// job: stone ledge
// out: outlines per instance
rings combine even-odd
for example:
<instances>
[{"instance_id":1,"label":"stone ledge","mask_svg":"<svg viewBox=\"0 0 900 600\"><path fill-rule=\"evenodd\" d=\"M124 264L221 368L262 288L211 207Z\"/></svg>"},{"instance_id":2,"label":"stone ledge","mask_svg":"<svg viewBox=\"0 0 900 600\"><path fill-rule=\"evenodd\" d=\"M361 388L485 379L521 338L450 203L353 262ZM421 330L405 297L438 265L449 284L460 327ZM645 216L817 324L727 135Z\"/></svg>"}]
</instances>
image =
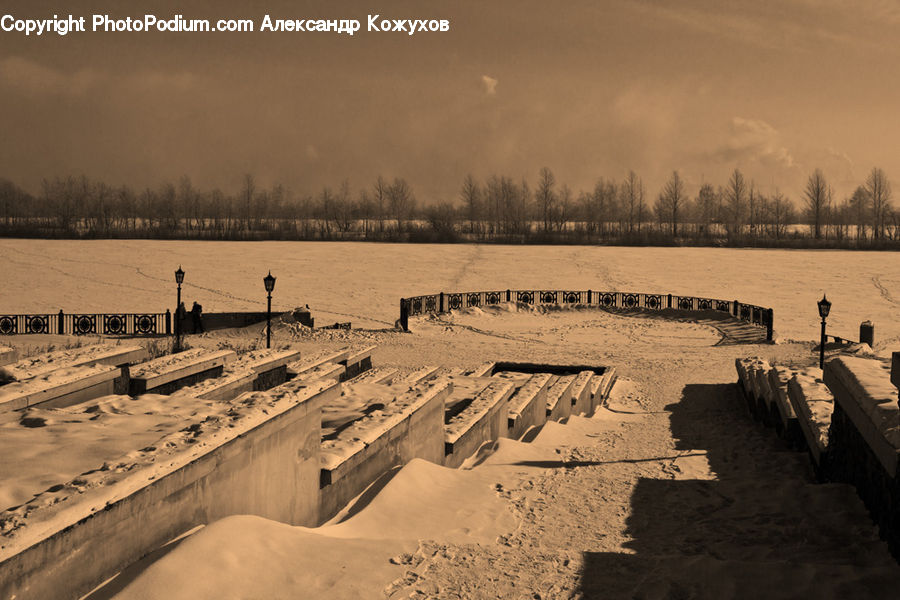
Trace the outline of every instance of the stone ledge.
<instances>
[{"instance_id":1,"label":"stone ledge","mask_svg":"<svg viewBox=\"0 0 900 600\"><path fill-rule=\"evenodd\" d=\"M897 389L891 384L889 366L880 361L853 357L838 357L826 362L825 381L834 394L835 398L892 478L897 475L898 455L900 451L900 407L897 402Z\"/></svg>"},{"instance_id":2,"label":"stone ledge","mask_svg":"<svg viewBox=\"0 0 900 600\"><path fill-rule=\"evenodd\" d=\"M795 374L788 383L788 396L811 454L817 466L822 464L822 461L828 450L828 435L834 403L833 396L822 380L819 369L807 369Z\"/></svg>"},{"instance_id":3,"label":"stone ledge","mask_svg":"<svg viewBox=\"0 0 900 600\"><path fill-rule=\"evenodd\" d=\"M64 368L49 372L42 376L12 383L0 387L0 412L19 410L39 404L50 402L62 402L66 405L113 393L114 381L122 375L122 368L105 365L93 365L85 367ZM65 402L65 396L73 396L72 402Z\"/></svg>"}]
</instances>

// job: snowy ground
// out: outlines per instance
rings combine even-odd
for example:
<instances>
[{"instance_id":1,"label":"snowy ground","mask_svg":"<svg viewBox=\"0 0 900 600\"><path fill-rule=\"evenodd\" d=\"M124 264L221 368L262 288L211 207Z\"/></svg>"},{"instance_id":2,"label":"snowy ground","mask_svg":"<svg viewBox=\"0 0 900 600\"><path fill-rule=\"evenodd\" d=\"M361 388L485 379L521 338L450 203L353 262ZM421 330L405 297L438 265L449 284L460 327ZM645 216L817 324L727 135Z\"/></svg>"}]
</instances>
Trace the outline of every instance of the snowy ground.
<instances>
[{"instance_id":1,"label":"snowy ground","mask_svg":"<svg viewBox=\"0 0 900 600\"><path fill-rule=\"evenodd\" d=\"M382 489L329 525L315 529L297 528L251 516L236 516L216 522L130 568L91 598L238 598L701 598L890 597L900 584L900 572L850 486L813 484L807 456L786 450L783 443L750 419L736 389L735 356L761 355L773 363L803 365L815 360L808 344L732 344L712 325L573 310L542 314L532 311L475 311L446 318L414 320L414 333L322 332L291 343L303 348L343 345L355 336L379 343L374 362L407 370L426 364L474 366L491 358L615 365L621 375L609 406L594 416L546 426L531 444L506 441L471 470L451 470L417 460L398 472ZM211 336L189 338L192 343L211 346L221 340Z\"/></svg>"},{"instance_id":2,"label":"snowy ground","mask_svg":"<svg viewBox=\"0 0 900 600\"><path fill-rule=\"evenodd\" d=\"M759 355L774 364L810 365L815 359L811 343L737 344L742 332L704 319L675 320L592 311L481 310L411 320L411 335L392 331L399 297L435 291L529 287L653 291L728 298L774 307L780 339L812 340L819 334L814 305L824 289L833 302L832 331L854 338L860 320L873 319L883 352L897 342L900 326L894 319L900 294L900 268L893 254L872 253L570 247L432 246L291 243L69 242L3 240L0 253L11 273L2 311L59 310L155 310L173 303L172 271L181 263L186 271L185 300L199 300L207 311L258 309L265 299L260 280L270 267L277 277L275 304L282 309L309 303L318 323L347 319L368 330L308 332L285 324L275 328L275 343L307 351L377 343L373 363L409 371L424 365L474 367L491 359L614 365L621 376L608 411L545 427L532 445L507 441L473 470L455 471L416 461L403 469L365 506L352 511L346 521L310 531L252 517L234 517L213 523L127 571L91 598L409 598L626 598L891 597L900 583L900 573L854 492L849 486L813 484L805 455L787 451L782 443L747 417L735 384L734 358ZM260 328L188 337L191 346L239 348L259 342Z\"/></svg>"},{"instance_id":3,"label":"snowy ground","mask_svg":"<svg viewBox=\"0 0 900 600\"><path fill-rule=\"evenodd\" d=\"M207 312L264 309L266 300L261 278L271 269L277 280L273 301L276 308L287 309L309 303L319 324L350 320L358 327L391 327L399 315L398 298L434 292L500 289L582 289L668 293L737 300L774 308L776 329L782 339L814 340L819 332L816 302L825 292L833 303L829 332L856 340L860 321L870 319L875 323L877 345L900 341L900 262L894 252L867 252L689 248L640 248L577 246L419 245L293 242L209 242L0 240L5 292L0 300L0 312L77 311L161 311L174 305L174 270L181 264L186 272L184 298L188 307L197 299Z\"/></svg>"}]
</instances>

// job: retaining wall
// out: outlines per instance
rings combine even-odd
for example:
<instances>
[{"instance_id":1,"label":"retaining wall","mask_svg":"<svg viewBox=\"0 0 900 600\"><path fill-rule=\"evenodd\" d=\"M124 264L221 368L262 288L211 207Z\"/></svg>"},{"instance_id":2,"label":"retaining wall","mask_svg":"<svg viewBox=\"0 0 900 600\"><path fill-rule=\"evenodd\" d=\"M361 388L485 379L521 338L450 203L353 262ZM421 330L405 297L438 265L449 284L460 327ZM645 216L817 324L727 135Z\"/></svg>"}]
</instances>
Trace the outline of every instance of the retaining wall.
<instances>
[{"instance_id":1,"label":"retaining wall","mask_svg":"<svg viewBox=\"0 0 900 600\"><path fill-rule=\"evenodd\" d=\"M225 431L228 439L215 446L200 449L183 462L171 465L163 475L144 482L134 490L127 489L135 483L127 480L106 490L115 497L118 490L123 495L92 513L91 502L84 501L43 528L38 522L29 525L30 534L5 544L0 553L0 597L19 600L79 597L121 569L189 529L234 514L253 514L296 525L317 525L321 405L339 396L339 385L332 382L308 388L280 407L281 411L244 430L240 426ZM78 508L86 514L75 518Z\"/></svg>"}]
</instances>

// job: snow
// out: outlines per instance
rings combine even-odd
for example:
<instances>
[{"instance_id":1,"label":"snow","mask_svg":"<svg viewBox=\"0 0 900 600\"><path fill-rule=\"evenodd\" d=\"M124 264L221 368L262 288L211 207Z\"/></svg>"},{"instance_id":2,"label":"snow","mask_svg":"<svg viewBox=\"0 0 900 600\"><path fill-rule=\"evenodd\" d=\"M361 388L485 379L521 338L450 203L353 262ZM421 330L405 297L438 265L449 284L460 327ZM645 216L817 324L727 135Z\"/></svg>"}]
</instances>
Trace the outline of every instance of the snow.
<instances>
[{"instance_id":1,"label":"snow","mask_svg":"<svg viewBox=\"0 0 900 600\"><path fill-rule=\"evenodd\" d=\"M834 397L822 380L822 370L817 368L807 368L794 374L789 383L789 393L798 418L811 425L816 438L816 442L820 451L826 450L828 445L828 432L834 407Z\"/></svg>"},{"instance_id":2,"label":"snow","mask_svg":"<svg viewBox=\"0 0 900 600\"><path fill-rule=\"evenodd\" d=\"M4 311L54 310L61 294L78 310L159 311L174 301L173 269L182 262L186 271L185 299L200 301L207 310L257 310L266 303L261 280L270 266L279 281L272 300L283 310L308 301L318 320L351 320L361 331L315 332L283 339L309 356L351 343L378 343L376 363L407 373L473 369L487 361L523 361L615 366L620 377L608 406L588 417L547 424L532 443L503 440L478 457L472 470L451 470L417 460L405 466L383 488L348 508L346 520L316 529L297 528L245 515L214 522L184 539L165 556L136 566L122 582L118 598L469 597L775 597L889 597L900 584L900 574L852 487L810 484L808 458L785 449L746 417L734 385L734 359L762 353L771 364L812 364L811 344L790 344L789 339L815 340L819 331L815 304L824 290L834 303L828 332L855 338L859 321L870 319L876 323L876 349L884 351L900 338L900 324L894 319L900 292L900 269L893 254L856 252L574 247L427 246L308 243L69 242L0 240L0 249L13 273ZM773 307L780 345L740 345L714 320L614 314L593 310L529 310L511 306L411 320L412 335L393 331L400 295L499 288L653 291L729 299ZM124 451L128 459L110 463L110 468L147 465L136 450L156 442L115 425L127 421L148 434L166 418L185 424L182 405L161 407L154 417L131 409L127 398L108 398L97 413L61 413L41 431L48 434L65 419L79 420L79 438L66 448L47 435L34 451L60 447L45 481L6 489L27 493L69 481L59 493L79 494L72 476L96 467L105 451L89 445L94 438ZM9 435L16 427L6 424L0 442L22 446L28 444ZM217 346L216 336L190 337L191 344ZM18 273L46 273L25 288ZM15 478L10 458L0 479ZM248 420L260 407L241 406ZM810 418L824 424L825 407ZM158 458L167 465L185 453ZM108 306L112 290L122 305ZM814 379L822 374L814 369L802 376Z\"/></svg>"},{"instance_id":3,"label":"snow","mask_svg":"<svg viewBox=\"0 0 900 600\"><path fill-rule=\"evenodd\" d=\"M261 279L269 269L279 278L272 300L276 309L287 310L307 302L318 320L352 320L354 327L391 327L399 317L399 298L443 291L472 291L502 289L558 289L654 292L736 300L775 309L775 329L782 339L818 340L819 324L816 302L825 292L833 303L828 332L857 340L859 324L866 319L874 322L877 349L900 339L900 322L895 317L900 301L900 267L893 253L813 250L466 245L425 245L301 242L244 242L0 240L6 278L2 310L8 313L58 311L61 300L80 311L163 311L175 303L174 269L181 263L186 273L182 296L188 305L197 299L208 312L264 309L266 297Z\"/></svg>"},{"instance_id":4,"label":"snow","mask_svg":"<svg viewBox=\"0 0 900 600\"><path fill-rule=\"evenodd\" d=\"M898 389L890 382L891 365L882 361L855 357L837 357L829 361L828 367L832 372L845 386L855 402L859 405L885 439L896 449L900 450L900 406L898 406Z\"/></svg>"}]
</instances>

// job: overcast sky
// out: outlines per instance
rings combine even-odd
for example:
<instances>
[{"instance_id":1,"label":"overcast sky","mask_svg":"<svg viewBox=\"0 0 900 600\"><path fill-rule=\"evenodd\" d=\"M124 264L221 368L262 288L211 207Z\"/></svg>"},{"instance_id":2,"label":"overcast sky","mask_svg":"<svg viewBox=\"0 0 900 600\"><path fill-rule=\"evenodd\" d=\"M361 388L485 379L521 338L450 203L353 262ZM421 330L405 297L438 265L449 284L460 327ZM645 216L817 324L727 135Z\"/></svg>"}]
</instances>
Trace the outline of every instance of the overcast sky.
<instances>
[{"instance_id":1,"label":"overcast sky","mask_svg":"<svg viewBox=\"0 0 900 600\"><path fill-rule=\"evenodd\" d=\"M83 174L139 188L188 175L198 187L235 191L243 174L252 172L264 186L279 181L300 194L349 179L352 188L369 186L378 174L407 177L421 202L456 199L463 176L501 174L534 181L544 165L575 189L589 188L600 176L621 180L630 168L643 177L651 201L672 169L679 169L694 194L702 181L722 184L737 165L766 192L778 187L797 200L811 170L820 166L842 199L877 165L891 177L900 177L900 78L896 67L900 53L900 3L890 0L837 1L819 0L658 2L651 0L484 1L278 2L58 2L4 2L0 13L25 18L95 14L199 18L299 18L356 18L364 23L371 12L390 18L450 19L448 33L358 33L353 37L328 33L92 33L33 36L0 32L0 174L35 192L42 178L62 174Z\"/></svg>"}]
</instances>

